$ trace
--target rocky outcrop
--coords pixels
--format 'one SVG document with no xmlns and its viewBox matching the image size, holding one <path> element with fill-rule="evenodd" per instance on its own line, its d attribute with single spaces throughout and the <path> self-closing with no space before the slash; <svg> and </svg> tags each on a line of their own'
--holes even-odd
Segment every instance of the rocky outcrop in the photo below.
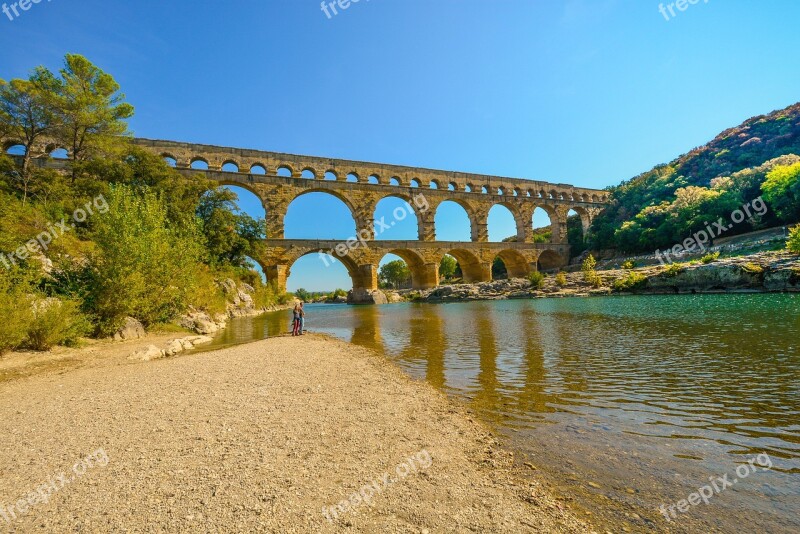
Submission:
<svg viewBox="0 0 800 534">
<path fill-rule="evenodd" d="M 131 354 L 128 359 L 140 361 L 149 361 L 162 358 L 174 356 L 184 351 L 192 349 L 199 345 L 206 344 L 212 342 L 213 338 L 206 336 L 191 336 L 171 341 L 167 347 L 160 349 L 154 345 L 150 345 Z"/>
<path fill-rule="evenodd" d="M 229 318 L 251 316 L 262 314 L 264 310 L 256 307 L 253 297 L 255 289 L 247 283 L 241 283 L 237 286 L 235 282 L 231 279 L 227 279 L 219 283 L 228 300 L 227 309 L 227 314 Z"/>
<path fill-rule="evenodd" d="M 721 259 L 705 265 L 698 261 L 692 263 L 652 266 L 628 270 L 618 269 L 596 271 L 602 283 L 599 288 L 586 282 L 582 272 L 564 273 L 559 281 L 552 274 L 546 277 L 541 288 L 531 286 L 530 281 L 523 279 L 499 280 L 487 283 L 447 285 L 428 290 L 400 291 L 400 295 L 406 300 L 437 302 L 604 295 L 615 293 L 665 294 L 686 293 L 749 292 L 800 292 L 800 257 L 786 252 L 761 252 L 753 255 Z"/>
<path fill-rule="evenodd" d="M 225 328 L 229 319 L 237 317 L 243 317 L 260 315 L 266 311 L 273 311 L 286 308 L 286 306 L 276 306 L 266 309 L 256 307 L 254 299 L 255 289 L 250 285 L 243 283 L 237 284 L 233 279 L 226 279 L 218 282 L 227 299 L 226 312 L 213 315 L 206 312 L 192 308 L 183 316 L 179 320 L 179 325 L 200 334 L 205 335 L 213 334 Z"/>
<path fill-rule="evenodd" d="M 719 260 L 706 265 L 681 265 L 669 268 L 660 268 L 654 273 L 649 269 L 647 283 L 639 292 L 666 293 L 738 292 L 742 291 L 763 292 L 789 292 L 800 291 L 800 257 L 786 253 L 761 253 L 756 255 Z"/>
<path fill-rule="evenodd" d="M 348 294 L 346 302 L 349 304 L 388 304 L 388 300 L 385 294 L 379 290 L 353 289 Z"/>
<path fill-rule="evenodd" d="M 393 291 L 383 291 L 387 298 L 388 303 L 397 303 L 404 302 L 405 300 L 402 295 L 397 292 Z"/>
<path fill-rule="evenodd" d="M 494 300 L 508 298 L 521 298 L 520 293 L 528 297 L 531 284 L 527 279 L 508 279 L 474 284 L 463 284 L 443 286 L 428 291 L 423 298 L 432 302 L 442 302 L 476 300 Z"/>
<path fill-rule="evenodd" d="M 113 338 L 114 341 L 124 341 L 144 338 L 146 335 L 145 329 L 141 322 L 134 318 L 130 317 L 126 317 L 123 322 L 123 325 L 114 333 Z"/>
<path fill-rule="evenodd" d="M 205 335 L 214 334 L 227 326 L 228 316 L 221 314 L 217 314 L 212 319 L 211 315 L 203 311 L 193 310 L 180 318 L 179 325 L 187 330 L 191 330 L 199 334 Z"/>
</svg>

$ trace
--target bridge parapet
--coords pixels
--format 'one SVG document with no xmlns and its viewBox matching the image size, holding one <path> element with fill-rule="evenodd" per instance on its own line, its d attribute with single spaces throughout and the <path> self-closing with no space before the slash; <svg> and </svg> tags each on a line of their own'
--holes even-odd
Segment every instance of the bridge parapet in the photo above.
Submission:
<svg viewBox="0 0 800 534">
<path fill-rule="evenodd" d="M 220 170 L 229 163 L 242 173 L 251 175 L 254 167 L 263 169 L 265 175 L 278 176 L 283 173 L 295 178 L 305 178 L 323 181 L 327 177 L 340 181 L 353 180 L 357 183 L 367 185 L 392 185 L 412 187 L 415 180 L 421 188 L 430 189 L 432 183 L 436 188 L 448 191 L 470 193 L 474 195 L 487 194 L 506 197 L 521 197 L 602 205 L 608 201 L 608 192 L 594 189 L 580 188 L 566 184 L 554 184 L 542 181 L 404 166 L 308 156 L 208 145 L 146 139 L 133 139 L 137 145 L 174 160 L 177 168 L 190 168 L 193 163 L 202 162 L 208 166 L 208 170 Z"/>
</svg>

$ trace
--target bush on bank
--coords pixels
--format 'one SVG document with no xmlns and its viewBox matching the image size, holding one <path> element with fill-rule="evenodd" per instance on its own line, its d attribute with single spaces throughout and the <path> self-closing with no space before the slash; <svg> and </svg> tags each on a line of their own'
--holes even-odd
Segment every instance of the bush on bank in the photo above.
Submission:
<svg viewBox="0 0 800 534">
<path fill-rule="evenodd" d="M 72 345 L 91 331 L 91 326 L 87 318 L 79 309 L 80 305 L 77 301 L 43 297 L 32 285 L 30 277 L 19 270 L 0 272 L 0 354 L 19 348 L 35 350 L 47 350 L 56 345 Z"/>
<path fill-rule="evenodd" d="M 800 254 L 800 224 L 791 229 L 789 237 L 787 241 L 787 249 L 792 252 L 796 254 Z"/>
<path fill-rule="evenodd" d="M 529 275 L 529 279 L 532 288 L 537 289 L 541 289 L 544 287 L 546 276 L 542 273 L 538 271 L 534 271 Z"/>
</svg>

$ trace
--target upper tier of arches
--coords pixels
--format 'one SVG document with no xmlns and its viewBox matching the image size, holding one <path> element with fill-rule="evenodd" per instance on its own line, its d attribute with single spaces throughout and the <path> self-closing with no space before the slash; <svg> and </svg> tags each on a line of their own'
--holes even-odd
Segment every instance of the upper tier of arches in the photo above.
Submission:
<svg viewBox="0 0 800 534">
<path fill-rule="evenodd" d="M 557 184 L 519 179 L 362 162 L 358 162 L 248 150 L 140 139 L 135 139 L 136 143 L 174 161 L 179 168 L 190 168 L 198 161 L 211 170 L 296 178 L 300 180 L 322 180 L 425 189 L 507 197 L 515 197 L 596 204 L 606 203 L 609 199 L 607 191 L 579 188 L 564 184 Z"/>
</svg>

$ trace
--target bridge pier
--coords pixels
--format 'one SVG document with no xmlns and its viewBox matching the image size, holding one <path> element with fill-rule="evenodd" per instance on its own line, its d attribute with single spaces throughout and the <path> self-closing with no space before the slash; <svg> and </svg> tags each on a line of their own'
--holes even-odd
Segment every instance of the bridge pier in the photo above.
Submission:
<svg viewBox="0 0 800 534">
<path fill-rule="evenodd" d="M 266 265 L 262 267 L 268 283 L 273 284 L 279 293 L 282 293 L 286 291 L 286 285 L 289 274 L 290 274 L 288 265 Z"/>
<path fill-rule="evenodd" d="M 423 265 L 421 268 L 416 270 L 416 274 L 412 272 L 412 288 L 418 290 L 431 289 L 439 286 L 439 263 L 429 263 Z"/>
</svg>

